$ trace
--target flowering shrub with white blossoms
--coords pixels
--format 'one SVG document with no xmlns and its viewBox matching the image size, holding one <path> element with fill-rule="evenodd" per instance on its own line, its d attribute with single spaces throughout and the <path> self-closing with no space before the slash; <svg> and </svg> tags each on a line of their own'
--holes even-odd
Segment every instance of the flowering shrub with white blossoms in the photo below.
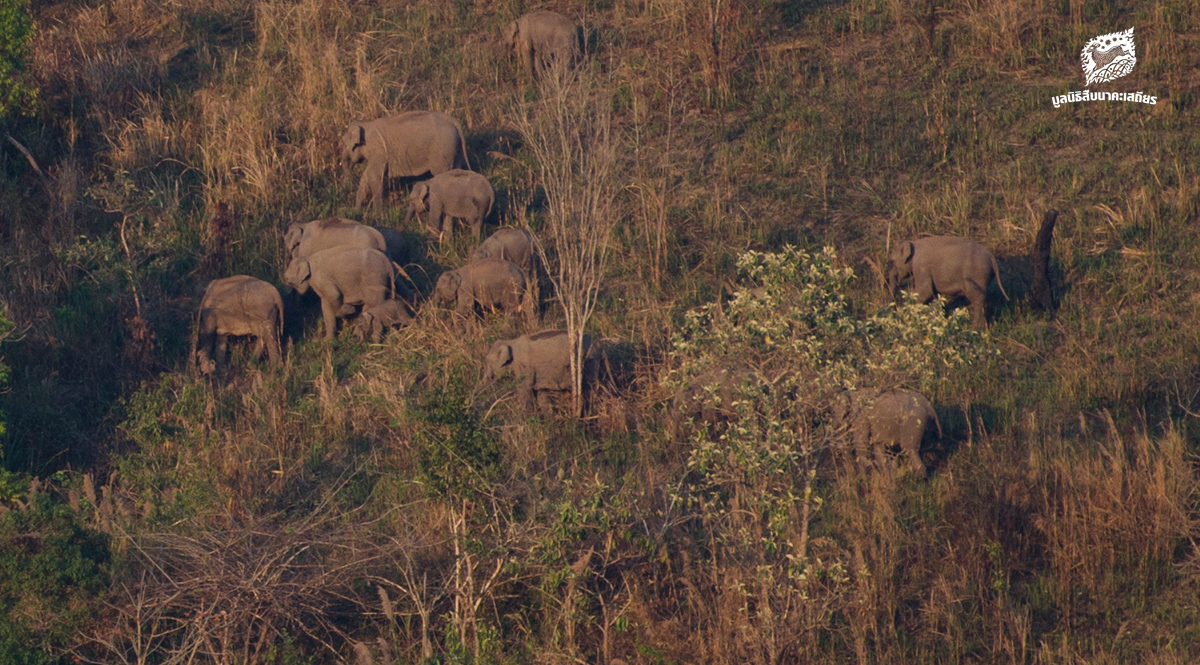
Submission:
<svg viewBox="0 0 1200 665">
<path fill-rule="evenodd" d="M 846 553 L 827 539 L 810 539 L 809 527 L 823 503 L 813 490 L 819 462 L 840 434 L 829 418 L 830 401 L 844 389 L 909 387 L 928 391 L 960 370 L 996 352 L 986 334 L 973 330 L 966 310 L 946 317 L 942 307 L 921 305 L 911 295 L 865 316 L 856 313 L 847 295 L 855 274 L 849 267 L 839 267 L 835 250 L 829 246 L 813 254 L 789 246 L 779 253 L 746 252 L 737 260 L 741 286 L 725 301 L 706 304 L 686 313 L 683 328 L 672 338 L 671 370 L 662 382 L 673 391 L 689 390 L 710 413 L 722 413 L 723 422 L 690 422 L 689 472 L 676 497 L 677 504 L 695 513 L 713 549 L 714 561 L 738 561 L 754 570 L 753 578 L 726 582 L 766 609 L 746 618 L 759 635 L 777 635 L 781 627 L 769 607 L 796 607 L 797 598 L 828 608 L 850 588 Z M 721 386 L 710 370 L 728 370 L 736 385 Z"/>
</svg>

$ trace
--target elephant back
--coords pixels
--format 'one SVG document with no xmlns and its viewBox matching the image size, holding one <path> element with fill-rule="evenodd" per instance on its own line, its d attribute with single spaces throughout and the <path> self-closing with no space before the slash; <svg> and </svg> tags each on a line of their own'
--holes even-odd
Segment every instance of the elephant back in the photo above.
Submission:
<svg viewBox="0 0 1200 665">
<path fill-rule="evenodd" d="M 409 111 L 399 115 L 375 121 L 368 127 L 366 139 L 369 146 L 374 142 L 386 157 L 390 177 L 416 177 L 428 173 L 435 176 L 455 168 L 468 166 L 464 138 L 458 122 L 448 115 L 437 111 Z"/>
<path fill-rule="evenodd" d="M 318 220 L 301 225 L 303 233 L 299 242 L 293 251 L 293 258 L 306 258 L 318 252 L 344 246 L 378 250 L 386 253 L 388 247 L 383 235 L 375 228 L 346 219 L 337 217 Z"/>
</svg>

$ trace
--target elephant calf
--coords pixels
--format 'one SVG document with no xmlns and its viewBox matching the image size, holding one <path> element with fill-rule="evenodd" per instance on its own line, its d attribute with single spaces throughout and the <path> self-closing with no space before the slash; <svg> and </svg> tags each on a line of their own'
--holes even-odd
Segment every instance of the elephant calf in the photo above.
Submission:
<svg viewBox="0 0 1200 665">
<path fill-rule="evenodd" d="M 581 55 L 578 27 L 570 19 L 553 11 L 539 10 L 527 14 L 508 25 L 505 35 L 505 45 L 515 51 L 529 79 L 533 81 L 535 73 L 541 74 L 552 67 L 569 68 Z"/>
<path fill-rule="evenodd" d="M 510 370 L 521 381 L 517 392 L 519 401 L 527 413 L 533 411 L 536 404 L 541 405 L 544 391 L 568 391 L 572 389 L 572 378 L 570 368 L 571 342 L 566 331 L 553 331 L 545 331 L 508 340 L 498 340 L 492 346 L 484 360 L 483 383 L 490 383 L 503 373 Z M 598 364 L 594 356 L 591 337 L 585 334 L 583 341 L 584 371 L 583 385 L 585 392 L 594 381 Z"/>
<path fill-rule="evenodd" d="M 943 433 L 935 411 L 925 396 L 914 391 L 902 390 L 883 391 L 853 390 L 838 396 L 833 403 L 833 421 L 840 426 L 849 428 L 849 435 L 859 460 L 866 458 L 869 447 L 882 469 L 888 452 L 898 453 L 908 458 L 909 467 L 923 479 L 926 475 L 926 468 L 920 456 L 923 443 L 930 432 L 930 424 L 935 425 L 939 439 Z"/>
<path fill-rule="evenodd" d="M 482 226 L 494 205 L 495 197 L 494 191 L 486 177 L 468 170 L 456 169 L 437 174 L 431 179 L 414 186 L 409 199 L 409 209 L 411 214 L 417 215 L 426 214 L 425 224 L 432 231 L 439 234 L 439 238 L 453 237 L 453 223 L 456 218 L 469 227 L 477 240 L 481 237 Z"/>
<path fill-rule="evenodd" d="M 308 257 L 293 259 L 284 273 L 284 280 L 302 296 L 311 288 L 321 299 L 326 339 L 333 339 L 336 331 L 336 319 L 349 316 L 356 311 L 353 306 L 360 305 L 366 310 L 377 306 L 394 297 L 394 279 L 393 264 L 380 250 L 341 246 L 316 252 Z"/>
<path fill-rule="evenodd" d="M 381 343 L 384 330 L 410 325 L 414 320 L 414 316 L 407 304 L 398 299 L 391 299 L 373 307 L 364 310 L 355 322 L 357 335 L 364 339 L 369 333 L 372 343 Z"/>
<path fill-rule="evenodd" d="M 488 259 L 503 259 L 516 264 L 531 279 L 534 275 L 534 265 L 535 249 L 532 237 L 527 230 L 515 228 L 502 228 L 495 232 L 475 249 L 470 262 L 475 263 Z"/>
<path fill-rule="evenodd" d="M 464 317 L 473 317 L 476 303 L 487 309 L 502 309 L 510 318 L 524 309 L 528 322 L 533 323 L 536 317 L 533 306 L 528 297 L 526 279 L 520 268 L 509 261 L 498 259 L 486 259 L 457 269 L 442 273 L 431 295 L 431 302 L 437 306 L 454 303 L 457 312 Z"/>
<path fill-rule="evenodd" d="M 994 275 L 1004 297 L 1008 299 L 1000 280 L 998 265 L 993 254 L 983 245 L 965 238 L 945 236 L 937 236 L 902 242 L 890 253 L 887 277 L 888 288 L 895 297 L 902 281 L 911 276 L 913 289 L 922 303 L 928 303 L 938 295 L 943 295 L 952 300 L 961 296 L 968 300 L 973 324 L 976 329 L 986 329 L 985 301 L 987 289 Z"/>
<path fill-rule="evenodd" d="M 256 339 L 256 354 L 261 357 L 265 348 L 271 362 L 276 364 L 281 359 L 280 341 L 284 312 L 281 296 L 276 288 L 267 282 L 245 275 L 240 275 L 212 281 L 208 284 L 200 305 L 196 357 L 198 366 L 205 372 L 221 368 L 226 358 L 228 337 L 251 336 Z"/>
</svg>

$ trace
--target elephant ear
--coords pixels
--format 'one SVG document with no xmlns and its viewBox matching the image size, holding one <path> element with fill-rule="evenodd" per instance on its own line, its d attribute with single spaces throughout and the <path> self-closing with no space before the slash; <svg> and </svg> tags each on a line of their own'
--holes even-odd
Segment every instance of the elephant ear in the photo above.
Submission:
<svg viewBox="0 0 1200 665">
<path fill-rule="evenodd" d="M 504 344 L 500 346 L 497 354 L 498 366 L 503 367 L 509 365 L 513 360 L 512 346 L 509 344 Z"/>
<path fill-rule="evenodd" d="M 904 263 L 910 263 L 913 257 L 915 250 L 914 242 L 908 241 L 901 248 L 901 255 Z"/>
<path fill-rule="evenodd" d="M 284 236 L 284 241 L 285 247 L 289 253 L 293 253 L 302 240 L 303 234 L 303 229 L 297 223 L 292 223 L 289 227 Z"/>
</svg>

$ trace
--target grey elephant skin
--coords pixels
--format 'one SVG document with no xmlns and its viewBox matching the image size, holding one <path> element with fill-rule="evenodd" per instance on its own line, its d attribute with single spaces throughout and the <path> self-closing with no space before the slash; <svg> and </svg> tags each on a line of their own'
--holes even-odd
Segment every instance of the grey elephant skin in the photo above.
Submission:
<svg viewBox="0 0 1200 665">
<path fill-rule="evenodd" d="M 932 406 L 924 395 L 914 391 L 904 390 L 879 391 L 871 390 L 852 390 L 837 396 L 833 402 L 832 413 L 835 424 L 849 428 L 850 439 L 860 460 L 866 459 L 870 450 L 882 469 L 889 452 L 897 452 L 907 459 L 908 467 L 921 478 L 926 477 L 926 468 L 920 456 L 923 444 L 935 427 L 939 438 L 942 434 L 940 423 Z"/>
<path fill-rule="evenodd" d="M 524 229 L 512 228 L 503 228 L 497 230 L 475 249 L 472 255 L 471 262 L 476 263 L 489 259 L 503 259 L 516 264 L 531 280 L 534 274 L 534 266 L 535 248 L 531 234 Z"/>
<path fill-rule="evenodd" d="M 399 115 L 371 121 L 353 121 L 341 138 L 342 161 L 347 171 L 355 164 L 366 162 L 356 196 L 356 208 L 369 203 L 382 206 L 386 183 L 391 179 L 435 175 L 457 168 L 469 168 L 464 138 L 460 126 L 451 116 L 435 111 L 411 111 Z"/>
<path fill-rule="evenodd" d="M 365 309 L 355 321 L 355 328 L 361 340 L 369 335 L 372 343 L 381 343 L 384 332 L 389 329 L 394 329 L 410 325 L 414 320 L 414 315 L 406 303 L 398 299 L 390 299 L 381 304 Z"/>
<path fill-rule="evenodd" d="M 251 336 L 256 339 L 256 353 L 261 357 L 265 349 L 271 363 L 278 363 L 281 357 L 280 338 L 283 324 L 284 310 L 280 293 L 272 284 L 249 276 L 241 275 L 212 281 L 208 284 L 200 304 L 197 343 L 197 364 L 206 372 L 212 367 L 219 369 L 226 360 L 228 337 Z"/>
<path fill-rule="evenodd" d="M 505 32 L 505 44 L 515 51 L 530 81 L 552 67 L 569 68 L 580 56 L 580 49 L 578 29 L 574 22 L 562 15 L 551 11 L 542 10 L 529 13 L 510 23 Z"/>
<path fill-rule="evenodd" d="M 994 275 L 1004 297 L 1008 299 L 1000 280 L 999 269 L 994 255 L 983 245 L 965 238 L 945 236 L 936 236 L 902 242 L 891 251 L 887 275 L 888 287 L 894 297 L 904 279 L 912 277 L 910 289 L 916 292 L 921 303 L 928 303 L 940 294 L 951 300 L 961 296 L 968 300 L 973 325 L 977 329 L 987 329 L 985 309 L 986 292 Z"/>
<path fill-rule="evenodd" d="M 439 278 L 429 300 L 436 306 L 453 304 L 457 312 L 464 317 L 473 318 L 476 303 L 486 309 L 502 309 L 510 318 L 525 309 L 527 319 L 531 324 L 535 315 L 527 297 L 527 282 L 521 269 L 510 261 L 499 259 L 486 259 L 476 263 L 471 263 L 458 269 L 444 272 Z"/>
<path fill-rule="evenodd" d="M 409 212 L 418 216 L 425 215 L 425 225 L 440 237 L 453 237 L 453 225 L 455 220 L 461 220 L 463 224 L 469 227 L 477 240 L 481 237 L 482 225 L 494 206 L 495 198 L 494 190 L 485 176 L 466 170 L 454 169 L 435 175 L 431 180 L 415 184 L 409 198 Z"/>
<path fill-rule="evenodd" d="M 519 403 L 528 413 L 541 404 L 545 393 L 569 391 L 573 388 L 570 367 L 571 342 L 565 330 L 541 332 L 512 339 L 495 341 L 485 358 L 482 382 L 489 383 L 510 370 L 520 381 L 517 393 Z M 594 381 L 594 376 L 598 365 L 594 357 L 591 337 L 584 334 L 584 387 L 586 391 Z"/>
<path fill-rule="evenodd" d="M 384 237 L 378 229 L 344 218 L 330 217 L 299 224 L 291 224 L 284 236 L 284 243 L 289 259 L 302 258 L 309 256 L 316 252 L 341 246 L 349 246 L 372 249 L 387 253 L 388 247 Z"/>
<path fill-rule="evenodd" d="M 733 401 L 742 398 L 748 388 L 762 390 L 763 382 L 757 373 L 744 365 L 730 368 L 718 367 L 710 368 L 693 378 L 688 385 L 679 389 L 674 397 L 672 411 L 676 424 L 689 419 L 698 424 L 714 425 L 722 420 L 734 417 L 736 412 L 732 405 Z"/>
<path fill-rule="evenodd" d="M 362 306 L 364 310 L 375 307 L 394 297 L 394 279 L 393 264 L 380 250 L 341 246 L 316 252 L 308 257 L 294 259 L 285 271 L 284 280 L 302 296 L 311 289 L 320 297 L 326 339 L 334 339 L 337 319 L 349 316 L 356 311 L 355 306 Z"/>
</svg>

